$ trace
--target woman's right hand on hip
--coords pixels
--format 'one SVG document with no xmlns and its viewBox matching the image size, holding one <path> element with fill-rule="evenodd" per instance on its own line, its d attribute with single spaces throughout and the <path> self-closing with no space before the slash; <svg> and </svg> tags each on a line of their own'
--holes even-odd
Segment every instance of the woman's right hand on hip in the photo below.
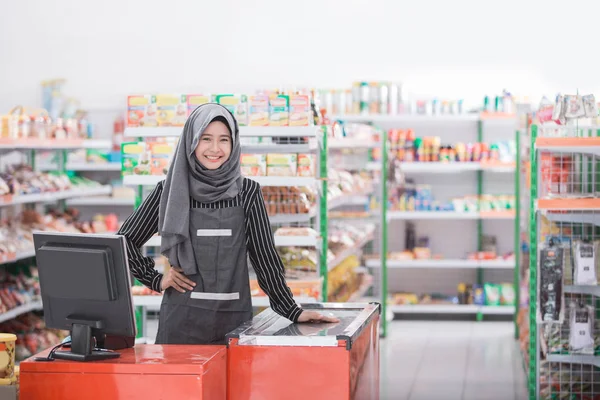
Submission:
<svg viewBox="0 0 600 400">
<path fill-rule="evenodd" d="M 161 284 L 161 288 L 163 291 L 170 287 L 172 287 L 179 292 L 184 294 L 187 290 L 191 292 L 196 285 L 196 283 L 191 280 L 184 275 L 182 270 L 175 267 L 171 267 L 168 272 L 163 278 Z"/>
</svg>

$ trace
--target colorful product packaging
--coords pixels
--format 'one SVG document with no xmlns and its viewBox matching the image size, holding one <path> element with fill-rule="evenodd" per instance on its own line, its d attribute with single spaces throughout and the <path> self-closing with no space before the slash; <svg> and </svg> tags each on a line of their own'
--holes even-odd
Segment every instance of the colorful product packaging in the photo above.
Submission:
<svg viewBox="0 0 600 400">
<path fill-rule="evenodd" d="M 289 126 L 289 96 L 285 95 L 271 95 L 269 99 L 269 120 L 271 126 Z"/>
<path fill-rule="evenodd" d="M 267 176 L 267 156 L 264 154 L 241 154 L 241 171 L 244 176 Z"/>
<path fill-rule="evenodd" d="M 249 108 L 249 126 L 269 126 L 269 97 L 266 95 L 255 95 L 253 96 L 249 96 L 248 100 Z"/>
<path fill-rule="evenodd" d="M 267 154 L 267 176 L 297 176 L 297 154 Z"/>
<path fill-rule="evenodd" d="M 199 106 L 211 102 L 211 96 L 208 94 L 191 94 L 187 95 L 187 110 L 188 116 Z"/>
<path fill-rule="evenodd" d="M 10 380 L 14 378 L 15 366 L 15 347 L 17 336 L 13 334 L 4 333 L 0 333 L 0 379 L 6 379 Z"/>
<path fill-rule="evenodd" d="M 298 176 L 303 177 L 315 177 L 315 161 L 313 156 L 308 154 L 298 154 L 298 163 L 297 172 Z"/>
<path fill-rule="evenodd" d="M 146 144 L 143 142 L 126 142 L 122 144 L 122 176 L 133 175 L 151 175 L 151 167 L 150 163 L 151 157 L 150 152 L 146 150 Z"/>
<path fill-rule="evenodd" d="M 500 304 L 504 306 L 513 306 L 515 305 L 516 297 L 514 287 L 512 284 L 505 283 L 500 285 Z"/>
<path fill-rule="evenodd" d="M 127 127 L 157 127 L 157 115 L 156 96 L 150 95 L 134 95 L 128 96 Z"/>
<path fill-rule="evenodd" d="M 187 118 L 187 95 L 160 94 L 155 96 L 156 102 L 157 115 L 156 118 L 158 126 L 164 127 L 175 126 L 183 126 Z"/>
<path fill-rule="evenodd" d="M 167 174 L 171 158 L 174 152 L 174 149 L 172 145 L 168 143 L 150 143 L 151 155 L 151 175 L 165 175 Z"/>
<path fill-rule="evenodd" d="M 290 95 L 289 98 L 289 126 L 309 126 L 311 121 L 312 116 L 309 96 L 305 95 Z"/>
<path fill-rule="evenodd" d="M 501 296 L 500 289 L 499 285 L 491 283 L 485 283 L 484 285 L 485 301 L 486 305 L 491 306 L 496 306 L 500 305 L 500 300 Z"/>
<path fill-rule="evenodd" d="M 246 95 L 240 94 L 218 94 L 213 96 L 213 101 L 224 106 L 233 114 L 237 121 L 239 126 L 248 126 L 248 99 Z"/>
<path fill-rule="evenodd" d="M 476 305 L 480 305 L 482 306 L 486 304 L 486 299 L 484 290 L 482 286 L 478 284 L 474 284 L 473 287 L 473 303 Z"/>
</svg>

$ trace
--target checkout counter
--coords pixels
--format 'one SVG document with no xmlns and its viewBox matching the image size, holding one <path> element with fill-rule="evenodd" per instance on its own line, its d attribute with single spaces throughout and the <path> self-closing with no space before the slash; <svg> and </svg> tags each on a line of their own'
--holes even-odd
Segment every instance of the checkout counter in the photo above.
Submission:
<svg viewBox="0 0 600 400">
<path fill-rule="evenodd" d="M 47 357 L 48 350 L 22 362 L 20 369 L 20 400 L 170 399 L 247 400 L 253 399 L 276 400 L 324 400 L 377 400 L 379 396 L 379 324 L 380 305 L 376 304 L 357 304 L 325 303 L 302 306 L 335 315 L 341 322 L 333 324 L 295 324 L 267 309 L 228 335 L 228 346 L 176 345 L 141 345 L 118 351 L 122 355 L 118 359 L 87 362 L 60 360 L 49 362 L 34 361 L 36 357 Z"/>
</svg>

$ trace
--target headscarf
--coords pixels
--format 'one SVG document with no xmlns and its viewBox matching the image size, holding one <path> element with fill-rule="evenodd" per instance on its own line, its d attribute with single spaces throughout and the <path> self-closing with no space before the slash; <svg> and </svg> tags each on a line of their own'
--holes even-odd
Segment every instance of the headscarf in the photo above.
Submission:
<svg viewBox="0 0 600 400">
<path fill-rule="evenodd" d="M 231 113 L 221 105 L 211 103 L 200 106 L 194 110 L 186 122 L 165 181 L 159 207 L 159 230 L 161 237 L 161 252 L 169 261 L 171 265 L 181 268 L 188 275 L 198 273 L 189 229 L 190 214 L 190 197 L 202 203 L 211 203 L 236 197 L 242 188 L 243 179 L 240 166 L 241 149 L 237 122 Z M 228 159 L 219 168 L 212 170 L 206 168 L 196 159 L 195 152 L 201 135 L 209 124 L 216 119 L 221 120 L 226 119 L 232 138 L 232 150 Z"/>
</svg>

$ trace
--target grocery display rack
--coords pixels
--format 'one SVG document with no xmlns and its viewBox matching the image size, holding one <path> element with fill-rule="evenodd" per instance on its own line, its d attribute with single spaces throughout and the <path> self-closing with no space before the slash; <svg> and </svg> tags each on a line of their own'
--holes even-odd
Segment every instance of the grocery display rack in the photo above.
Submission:
<svg viewBox="0 0 600 400">
<path fill-rule="evenodd" d="M 79 149 L 101 149 L 110 148 L 112 143 L 108 140 L 74 139 L 62 140 L 45 140 L 25 139 L 17 141 L 10 139 L 0 139 L 0 154 L 8 160 L 12 159 L 10 153 L 18 153 L 32 169 L 39 171 L 43 169 L 36 165 L 38 151 L 54 151 L 59 153 L 58 164 L 52 168 L 56 172 L 65 174 L 68 170 L 66 162 L 68 151 Z M 95 185 L 95 186 L 75 188 L 63 191 L 24 195 L 10 195 L 0 196 L 0 216 L 3 212 L 12 213 L 14 208 L 25 207 L 38 207 L 46 203 L 59 202 L 63 208 L 69 200 L 81 199 L 93 196 L 109 195 L 112 190 L 111 185 Z M 0 315 L 0 322 L 8 321 L 28 312 L 44 310 L 40 299 L 16 307 Z M 4 267 L 36 257 L 35 250 L 33 248 L 10 254 L 0 255 L 0 267 Z"/>
<path fill-rule="evenodd" d="M 600 393 L 599 381 L 600 355 L 597 345 L 599 334 L 597 319 L 600 315 L 600 288 L 597 284 L 598 270 L 598 242 L 600 235 L 600 127 L 579 127 L 575 120 L 571 125 L 558 126 L 533 125 L 531 129 L 530 180 L 529 203 L 530 212 L 529 229 L 529 322 L 528 389 L 530 399 L 581 398 L 597 398 Z M 584 245 L 593 247 L 584 253 L 579 249 Z M 594 263 L 592 268 L 584 262 L 591 257 Z M 593 272 L 594 278 L 582 274 Z M 556 314 L 562 309 L 562 319 Z"/>
<path fill-rule="evenodd" d="M 425 127 L 430 133 L 433 128 L 438 131 L 448 127 L 453 127 L 455 131 L 469 129 L 475 124 L 477 131 L 475 141 L 484 142 L 484 127 L 490 124 L 501 127 L 503 131 L 515 132 L 516 118 L 515 114 L 491 113 L 478 114 L 434 115 L 336 115 L 331 118 L 344 123 L 367 123 L 384 129 L 382 153 L 387 158 L 389 145 L 386 129 L 406 127 Z M 392 228 L 387 226 L 393 221 L 398 220 L 410 221 L 471 220 L 476 224 L 477 251 L 482 249 L 483 221 L 494 220 L 516 221 L 516 211 L 496 212 L 465 212 L 447 211 L 443 212 L 425 211 L 399 211 L 389 210 L 386 202 L 382 202 L 381 210 L 370 214 L 381 218 L 382 232 L 381 254 L 387 254 L 389 237 L 388 232 Z M 476 283 L 483 284 L 484 270 L 507 270 L 514 269 L 517 277 L 516 261 L 511 260 L 487 261 L 477 261 L 450 259 L 439 260 L 397 261 L 380 256 L 380 260 L 369 260 L 366 266 L 374 270 L 380 268 L 382 279 L 382 298 L 387 300 L 389 282 L 387 278 L 388 270 L 400 269 L 413 272 L 423 269 L 435 268 L 439 270 L 458 270 L 473 269 L 477 271 Z M 484 174 L 501 174 L 512 177 L 517 169 L 516 163 L 500 164 L 481 162 L 459 162 L 450 164 L 442 162 L 398 162 L 397 166 L 405 175 L 420 174 L 443 175 L 452 174 L 452 179 L 463 173 L 476 173 L 477 196 L 484 194 Z M 419 305 L 392 305 L 388 308 L 394 314 L 475 314 L 478 320 L 482 320 L 487 315 L 512 315 L 516 318 L 515 307 L 509 306 Z M 386 165 L 382 172 L 388 172 L 389 164 L 387 159 L 381 164 L 376 163 L 367 166 L 368 169 L 380 169 L 382 165 Z M 518 291 L 518 282 L 514 280 L 515 295 Z M 387 198 L 387 193 L 381 198 Z"/>
</svg>

